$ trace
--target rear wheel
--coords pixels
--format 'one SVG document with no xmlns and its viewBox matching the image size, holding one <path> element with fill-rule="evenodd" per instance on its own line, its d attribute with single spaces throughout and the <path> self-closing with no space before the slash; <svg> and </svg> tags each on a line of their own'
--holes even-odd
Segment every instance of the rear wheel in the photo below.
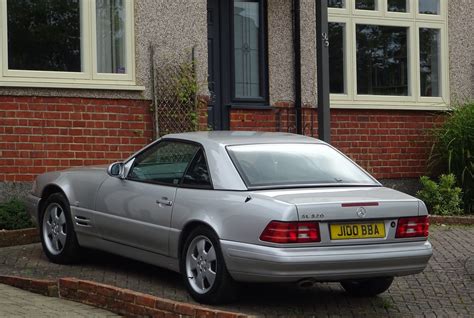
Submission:
<svg viewBox="0 0 474 318">
<path fill-rule="evenodd" d="M 356 280 L 350 280 L 341 282 L 342 287 L 350 294 L 357 296 L 371 297 L 382 293 L 389 289 L 393 281 L 394 277 L 384 277 L 382 278 L 375 278 Z"/>
<path fill-rule="evenodd" d="M 47 198 L 42 211 L 40 220 L 41 240 L 44 252 L 50 261 L 61 264 L 67 264 L 76 262 L 79 258 L 80 254 L 80 249 L 74 229 L 71 217 L 69 202 L 63 194 L 58 193 L 54 193 Z"/>
<path fill-rule="evenodd" d="M 224 262 L 217 235 L 210 228 L 203 226 L 199 226 L 190 233 L 185 241 L 180 260 L 181 271 L 184 281 L 189 293 L 197 302 L 209 304 L 217 304 L 231 301 L 235 297 L 236 288 L 235 283 L 228 272 Z"/>
</svg>

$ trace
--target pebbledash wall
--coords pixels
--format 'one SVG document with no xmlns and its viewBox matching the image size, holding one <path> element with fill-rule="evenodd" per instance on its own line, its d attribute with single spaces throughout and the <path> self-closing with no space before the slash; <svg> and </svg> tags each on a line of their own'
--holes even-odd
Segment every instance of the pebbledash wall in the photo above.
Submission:
<svg viewBox="0 0 474 318">
<path fill-rule="evenodd" d="M 54 88 L 0 87 L 0 201 L 26 192 L 35 176 L 43 172 L 75 166 L 110 163 L 127 157 L 153 139 L 152 115 L 150 109 L 152 98 L 150 46 L 154 47 L 156 55 L 154 63 L 159 63 L 163 59 L 183 60 L 189 56 L 190 49 L 194 47 L 199 81 L 205 82 L 207 77 L 207 4 L 205 0 L 180 0 L 172 1 L 134 0 L 135 20 L 135 81 L 143 90 L 100 89 Z M 426 160 L 432 144 L 428 131 L 444 120 L 442 111 L 381 109 L 333 109 L 331 115 L 333 144 L 378 178 L 396 180 L 414 180 L 426 172 Z M 268 52 L 270 107 L 266 109 L 231 109 L 230 120 L 232 130 L 295 131 L 291 0 L 267 0 Z M 470 0 L 449 0 L 449 55 L 441 58 L 449 61 L 451 101 L 474 98 L 473 30 L 474 8 Z M 314 0 L 302 0 L 302 88 L 304 107 L 304 133 L 317 137 L 317 111 L 314 107 L 316 98 L 315 35 Z M 200 93 L 204 101 L 209 93 L 204 86 Z"/>
</svg>

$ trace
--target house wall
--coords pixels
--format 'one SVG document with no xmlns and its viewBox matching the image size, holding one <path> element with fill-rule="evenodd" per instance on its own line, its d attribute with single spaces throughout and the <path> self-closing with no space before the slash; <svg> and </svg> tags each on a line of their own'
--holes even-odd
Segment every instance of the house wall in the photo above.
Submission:
<svg viewBox="0 0 474 318">
<path fill-rule="evenodd" d="M 474 99 L 474 6 L 474 0 L 448 0 L 449 10 L 448 25 L 450 73 L 450 81 L 451 99 L 454 103 Z"/>
<path fill-rule="evenodd" d="M 295 98 L 294 93 L 294 73 L 293 20 L 292 1 L 288 0 L 273 0 L 267 1 L 268 15 L 268 38 L 269 82 L 270 104 L 273 105 L 284 102 L 294 102 Z M 302 65 L 301 69 L 302 83 L 302 102 L 306 105 L 315 105 L 316 96 L 316 25 L 315 4 L 313 0 L 301 0 L 301 51 Z"/>
<path fill-rule="evenodd" d="M 3 191 L 5 182 L 31 182 L 35 175 L 47 171 L 80 165 L 108 163 L 126 157 L 150 141 L 153 135 L 150 108 L 152 96 L 150 47 L 154 46 L 156 66 L 167 60 L 179 61 L 188 60 L 194 46 L 201 95 L 207 96 L 207 0 L 135 0 L 136 84 L 146 87 L 142 92 L 63 89 L 0 88 L 0 198 L 13 187 Z M 442 113 L 428 111 L 364 110 L 332 109 L 332 132 L 334 144 L 379 178 L 415 178 L 426 173 L 426 160 L 431 146 L 428 131 L 443 120 Z M 294 94 L 292 5 L 290 0 L 268 0 L 268 46 L 270 103 L 272 107 L 267 110 L 231 110 L 231 130 L 295 131 Z M 473 42 L 474 6 L 471 0 L 449 0 L 450 87 L 453 100 L 474 98 L 474 47 Z M 302 34 L 302 91 L 304 107 L 304 126 L 306 134 L 317 136 L 316 94 L 316 72 L 315 9 L 313 0 L 301 0 Z M 201 113 L 200 124 L 205 124 L 205 116 Z"/>
<path fill-rule="evenodd" d="M 332 144 L 374 175 L 376 178 L 385 179 L 417 178 L 421 175 L 428 173 L 427 166 L 427 161 L 432 145 L 432 140 L 428 132 L 439 124 L 443 122 L 443 115 L 439 113 L 420 111 L 368 110 L 356 110 L 334 109 L 331 113 L 331 124 Z M 234 110 L 231 115 L 231 130 L 237 130 L 277 131 L 295 132 L 295 116 L 293 103 L 279 103 L 273 110 Z M 313 108 L 303 108 L 304 134 L 317 137 L 317 110 Z"/>
<path fill-rule="evenodd" d="M 62 169 L 74 166 L 104 164 L 125 158 L 151 141 L 153 135 L 152 120 L 150 108 L 153 91 L 151 83 L 151 62 L 150 46 L 154 47 L 156 65 L 169 60 L 179 63 L 190 60 L 192 48 L 195 47 L 196 68 L 202 94 L 207 95 L 207 2 L 203 0 L 135 0 L 136 84 L 145 88 L 143 91 L 64 89 L 49 89 L 0 87 L 0 201 L 13 196 L 21 196 L 28 192 L 35 176 L 46 171 Z M 201 124 L 206 121 L 205 116 L 201 111 Z"/>
<path fill-rule="evenodd" d="M 126 158 L 132 153 L 138 150 L 151 141 L 152 135 L 152 128 L 148 102 L 140 100 L 114 100 L 83 98 L 28 97 L 0 96 L 0 182 L 17 182 L 32 181 L 36 175 L 44 172 L 76 166 L 104 164 Z"/>
</svg>

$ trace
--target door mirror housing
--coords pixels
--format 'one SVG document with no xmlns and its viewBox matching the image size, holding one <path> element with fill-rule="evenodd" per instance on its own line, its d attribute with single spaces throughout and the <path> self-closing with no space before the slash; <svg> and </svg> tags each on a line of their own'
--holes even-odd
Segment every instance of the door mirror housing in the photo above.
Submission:
<svg viewBox="0 0 474 318">
<path fill-rule="evenodd" d="M 121 162 L 114 162 L 116 163 L 112 163 L 107 169 L 107 172 L 109 176 L 118 178 L 123 179 L 125 178 L 124 171 L 125 171 L 124 166 L 125 165 Z"/>
</svg>

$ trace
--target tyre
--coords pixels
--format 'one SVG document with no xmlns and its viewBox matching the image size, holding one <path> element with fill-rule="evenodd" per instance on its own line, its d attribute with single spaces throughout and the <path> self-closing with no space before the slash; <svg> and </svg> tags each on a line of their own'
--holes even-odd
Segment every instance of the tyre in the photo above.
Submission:
<svg viewBox="0 0 474 318">
<path fill-rule="evenodd" d="M 342 287 L 350 294 L 357 296 L 370 297 L 375 296 L 384 292 L 389 289 L 393 281 L 394 277 L 384 277 L 382 278 L 372 278 L 368 279 L 356 280 L 345 281 L 341 282 Z"/>
<path fill-rule="evenodd" d="M 77 262 L 80 257 L 80 249 L 74 229 L 71 216 L 69 202 L 63 194 L 55 193 L 48 197 L 43 205 L 43 208 L 40 214 L 40 227 L 41 239 L 43 250 L 46 255 L 51 262 L 61 264 L 69 264 Z"/>
<path fill-rule="evenodd" d="M 218 304 L 233 301 L 236 293 L 236 284 L 228 272 L 224 262 L 217 235 L 209 227 L 201 226 L 194 229 L 186 238 L 180 259 L 180 268 L 184 282 L 190 295 L 199 303 L 212 304 Z"/>
</svg>

